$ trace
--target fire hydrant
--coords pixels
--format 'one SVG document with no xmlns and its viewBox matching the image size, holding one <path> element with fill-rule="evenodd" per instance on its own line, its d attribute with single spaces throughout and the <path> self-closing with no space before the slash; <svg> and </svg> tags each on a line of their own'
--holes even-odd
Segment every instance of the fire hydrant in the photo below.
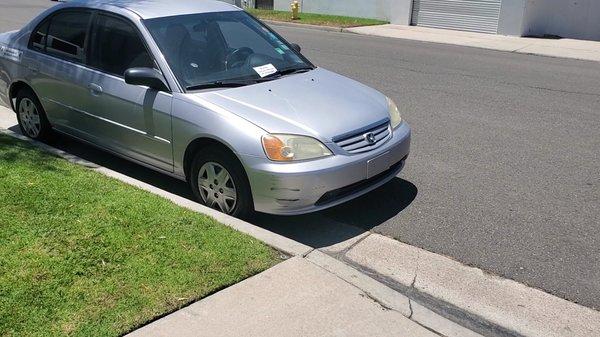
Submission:
<svg viewBox="0 0 600 337">
<path fill-rule="evenodd" d="M 299 18 L 299 14 L 300 6 L 298 1 L 293 1 L 291 5 L 292 16 L 292 20 L 298 20 Z"/>
</svg>

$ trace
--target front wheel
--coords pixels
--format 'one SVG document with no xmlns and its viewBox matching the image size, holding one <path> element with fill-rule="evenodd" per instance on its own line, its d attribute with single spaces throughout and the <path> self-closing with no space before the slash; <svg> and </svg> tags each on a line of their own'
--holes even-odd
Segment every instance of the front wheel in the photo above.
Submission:
<svg viewBox="0 0 600 337">
<path fill-rule="evenodd" d="M 189 180 L 195 196 L 202 204 L 238 218 L 247 218 L 253 211 L 253 205 L 251 193 L 248 181 L 242 166 L 233 155 L 214 149 L 200 150 L 194 159 Z"/>
</svg>

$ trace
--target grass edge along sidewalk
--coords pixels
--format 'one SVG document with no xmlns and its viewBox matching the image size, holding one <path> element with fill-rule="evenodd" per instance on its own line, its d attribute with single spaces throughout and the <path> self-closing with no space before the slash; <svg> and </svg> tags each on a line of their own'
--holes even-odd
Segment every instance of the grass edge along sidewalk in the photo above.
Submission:
<svg viewBox="0 0 600 337">
<path fill-rule="evenodd" d="M 307 13 L 299 13 L 300 18 L 297 20 L 291 20 L 292 12 L 272 10 L 253 9 L 249 8 L 245 10 L 261 20 L 296 23 L 299 24 L 314 25 L 341 28 L 346 28 L 362 26 L 367 26 L 387 24 L 389 22 L 375 19 L 340 16 L 323 14 Z"/>
<path fill-rule="evenodd" d="M 280 261 L 279 253 L 254 238 L 234 230 L 209 217 L 178 206 L 165 199 L 49 154 L 28 143 L 0 133 L 0 243 L 0 315 L 0 335 L 120 335 L 266 269 Z"/>
</svg>

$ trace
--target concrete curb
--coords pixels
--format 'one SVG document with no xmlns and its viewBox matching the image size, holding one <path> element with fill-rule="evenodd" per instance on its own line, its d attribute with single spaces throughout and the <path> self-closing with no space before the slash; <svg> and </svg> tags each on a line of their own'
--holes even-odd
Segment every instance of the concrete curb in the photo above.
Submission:
<svg viewBox="0 0 600 337">
<path fill-rule="evenodd" d="M 397 291 L 345 263 L 318 250 L 314 250 L 305 257 L 310 261 L 359 289 L 367 296 L 387 310 L 393 310 L 400 313 L 406 317 L 427 328 L 441 335 L 449 337 L 481 337 L 481 335 L 437 314 Z"/>
<path fill-rule="evenodd" d="M 399 312 L 409 318 L 412 314 L 410 301 L 407 297 L 397 292 L 342 262 L 315 249 L 305 257 L 311 262 L 336 275 L 340 278 L 362 290 L 366 294 L 385 308 Z"/>
<path fill-rule="evenodd" d="M 600 312 L 560 298 L 517 282 L 487 273 L 480 269 L 468 266 L 444 256 L 411 246 L 378 234 L 370 234 L 346 252 L 340 259 L 395 290 L 418 302 L 426 308 L 412 308 L 414 314 L 429 309 L 466 327 L 485 335 L 502 336 L 564 336 L 575 337 L 600 336 Z M 429 319 L 429 317 L 420 317 L 421 321 Z M 435 322 L 428 322 L 429 326 Z"/>
<path fill-rule="evenodd" d="M 563 39 L 560 45 L 553 45 L 540 42 L 544 40 L 528 37 L 520 37 L 496 35 L 430 28 L 416 27 L 411 26 L 404 29 L 388 29 L 391 25 L 381 25 L 379 26 L 365 26 L 344 28 L 343 32 L 366 36 L 380 37 L 413 41 L 473 48 L 527 55 L 595 62 L 600 61 L 598 54 L 600 44 L 593 46 L 589 45 L 596 42 L 570 39 Z"/>
</svg>

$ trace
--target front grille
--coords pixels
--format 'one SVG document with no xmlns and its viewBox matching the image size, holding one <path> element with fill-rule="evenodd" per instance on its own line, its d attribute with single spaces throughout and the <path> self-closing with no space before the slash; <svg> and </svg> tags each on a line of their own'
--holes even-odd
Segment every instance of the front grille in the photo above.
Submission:
<svg viewBox="0 0 600 337">
<path fill-rule="evenodd" d="M 366 152 L 374 149 L 385 143 L 392 135 L 391 128 L 388 120 L 384 120 L 370 127 L 334 138 L 334 142 L 344 150 L 347 152 L 352 154 Z M 367 134 L 372 134 L 373 137 L 370 142 L 367 138 Z"/>
</svg>

